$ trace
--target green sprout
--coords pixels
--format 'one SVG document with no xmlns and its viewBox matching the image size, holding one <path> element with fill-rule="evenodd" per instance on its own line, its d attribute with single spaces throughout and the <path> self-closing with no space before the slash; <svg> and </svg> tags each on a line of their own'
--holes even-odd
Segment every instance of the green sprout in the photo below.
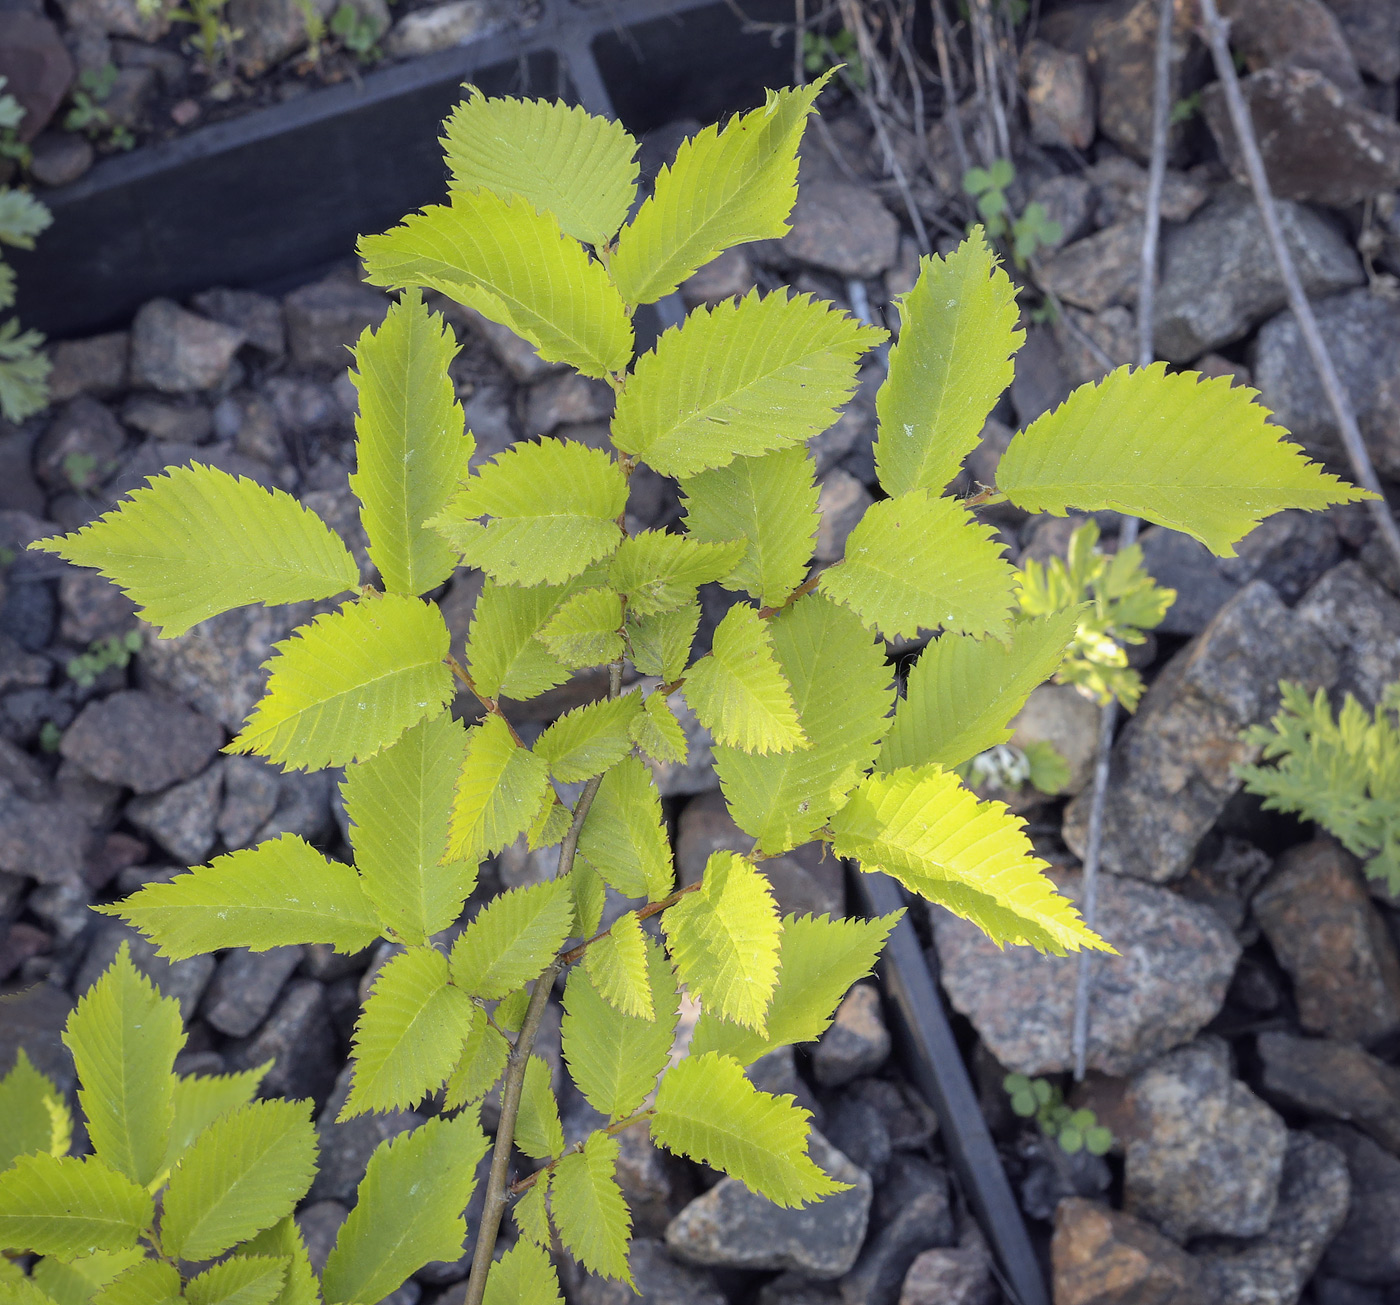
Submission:
<svg viewBox="0 0 1400 1305">
<path fill-rule="evenodd" d="M 132 630 L 121 636 L 113 636 L 93 641 L 86 652 L 75 656 L 66 663 L 66 673 L 80 688 L 90 688 L 101 674 L 111 668 L 126 669 L 133 656 L 142 648 L 142 636 L 139 630 Z"/>
<path fill-rule="evenodd" d="M 1108 1128 L 1098 1123 L 1095 1113 L 1088 1109 L 1071 1110 L 1065 1102 L 1061 1089 L 1044 1078 L 1032 1079 L 1021 1073 L 1009 1073 L 1003 1080 L 1004 1090 L 1009 1094 L 1012 1111 L 1021 1118 L 1034 1119 L 1045 1138 L 1056 1141 L 1066 1154 L 1073 1155 L 1083 1150 L 1094 1156 L 1107 1155 L 1114 1143 L 1113 1133 Z"/>
<path fill-rule="evenodd" d="M 1024 267 L 1040 248 L 1055 246 L 1064 237 L 1061 224 L 1051 219 L 1044 205 L 1038 202 L 1029 203 L 1018 217 L 1013 215 L 1007 193 L 1017 174 L 1010 159 L 998 158 L 987 169 L 975 167 L 968 169 L 963 178 L 963 190 L 973 199 L 978 214 L 990 237 L 997 240 L 1010 238 L 1013 257 L 1018 267 Z"/>
</svg>

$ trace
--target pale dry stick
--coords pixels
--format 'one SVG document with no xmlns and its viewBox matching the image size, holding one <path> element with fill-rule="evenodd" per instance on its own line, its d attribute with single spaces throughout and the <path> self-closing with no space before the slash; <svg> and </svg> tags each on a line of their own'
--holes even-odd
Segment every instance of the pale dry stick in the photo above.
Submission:
<svg viewBox="0 0 1400 1305">
<path fill-rule="evenodd" d="M 482 1305 L 500 1225 L 509 1201 L 508 1176 L 526 1070 L 551 991 L 565 961 L 556 957 L 536 981 L 524 1019 L 507 1061 L 492 1160 L 473 1259 L 463 1305 Z M 558 874 L 559 879 L 571 873 L 583 824 L 603 779 L 599 774 L 588 781 L 577 802 L 570 827 L 561 843 Z M 609 699 L 620 696 L 623 663 L 614 662 L 609 669 Z"/>
<path fill-rule="evenodd" d="M 1010 158 L 1012 153 L 1009 127 L 1001 95 L 999 62 L 996 57 L 993 24 L 987 0 L 972 0 L 973 30 L 974 41 L 984 69 L 999 157 Z"/>
<path fill-rule="evenodd" d="M 1174 9 L 1173 0 L 1160 0 L 1154 65 L 1153 128 L 1138 297 L 1138 366 L 1145 368 L 1155 361 L 1154 321 L 1157 280 L 1157 259 L 1170 118 L 1170 87 Z M 1092 929 L 1096 923 L 1106 801 L 1112 749 L 1120 705 L 1114 697 L 1101 710 L 1091 791 L 1087 840 L 1083 869 L 1081 909 L 1086 926 Z M 1078 954 L 1071 1041 L 1075 1080 L 1083 1080 L 1086 1070 L 1088 1031 L 1094 960 L 1088 948 Z M 1130 515 L 1121 521 L 1118 548 L 1130 547 L 1137 539 L 1139 519 Z"/>
<path fill-rule="evenodd" d="M 954 77 L 949 50 L 951 36 L 950 25 L 943 7 L 943 0 L 931 0 L 935 18 L 934 31 L 934 42 L 943 92 L 943 112 L 950 122 L 953 136 L 954 151 L 958 161 L 960 179 L 967 174 L 970 162 L 967 154 L 958 99 L 958 89 Z"/>
<path fill-rule="evenodd" d="M 795 13 L 793 67 L 793 87 L 805 86 L 804 41 L 806 33 L 806 10 L 805 0 L 795 0 Z"/>
<path fill-rule="evenodd" d="M 1388 506 L 1360 432 L 1350 398 L 1340 380 L 1285 241 L 1248 108 L 1243 97 L 1228 45 L 1228 25 L 1221 20 L 1215 0 L 1201 0 L 1202 28 L 1222 86 L 1230 119 L 1263 223 L 1293 313 L 1338 424 L 1343 444 L 1358 482 L 1378 496 L 1367 505 L 1395 561 L 1400 567 L 1400 531 Z"/>
</svg>

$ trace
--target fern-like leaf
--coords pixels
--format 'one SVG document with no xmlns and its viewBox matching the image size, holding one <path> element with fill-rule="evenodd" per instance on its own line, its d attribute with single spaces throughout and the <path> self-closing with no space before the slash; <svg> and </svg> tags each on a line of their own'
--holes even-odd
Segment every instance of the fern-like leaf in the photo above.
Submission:
<svg viewBox="0 0 1400 1305">
<path fill-rule="evenodd" d="M 79 1096 L 95 1153 L 105 1163 L 143 1187 L 149 1185 L 163 1167 L 167 1136 L 174 1122 L 174 1061 L 185 1040 L 179 1002 L 162 996 L 131 961 L 129 947 L 123 943 L 111 965 L 81 999 L 69 1019 L 63 1039 L 72 1053 L 81 1088 Z"/>
<path fill-rule="evenodd" d="M 653 1139 L 669 1150 L 721 1170 L 781 1207 L 794 1207 L 846 1189 L 847 1185 L 830 1178 L 807 1155 L 810 1113 L 794 1104 L 792 1096 L 777 1097 L 754 1089 L 737 1061 L 712 1052 L 688 1057 L 666 1073 L 658 1093 L 651 1128 Z"/>
<path fill-rule="evenodd" d="M 953 499 L 937 497 L 927 490 L 917 490 L 872 505 L 848 537 L 843 563 L 822 572 L 820 590 L 855 611 L 865 623 L 890 638 L 913 637 L 921 629 L 944 628 L 961 634 L 1004 636 L 1009 628 L 1014 573 L 990 527 L 978 524 L 969 511 Z"/>
<path fill-rule="evenodd" d="M 741 299 L 694 311 L 683 324 L 665 332 L 653 350 L 639 358 L 626 390 L 619 396 L 612 432 L 615 444 L 666 475 L 684 477 L 725 465 L 737 456 L 756 456 L 806 440 L 830 426 L 856 387 L 858 358 L 885 338 L 885 332 L 871 328 L 820 300 L 777 292 L 760 299 L 756 291 Z"/>
<path fill-rule="evenodd" d="M 369 554 L 389 591 L 414 596 L 432 590 L 449 577 L 457 561 L 449 544 L 423 524 L 443 509 L 455 484 L 466 476 L 475 440 L 463 431 L 463 414 L 447 369 L 457 350 L 451 330 L 425 307 L 416 287 L 393 306 L 379 328 L 365 330 L 354 350 L 356 369 L 349 374 L 358 391 L 357 468 L 349 480 L 362 505 L 361 516 L 369 541 Z"/>
<path fill-rule="evenodd" d="M 122 1252 L 135 1246 L 139 1234 L 148 1229 L 154 1216 L 151 1196 L 142 1188 L 95 1157 L 78 1158 L 35 1154 L 21 1156 L 0 1175 L 0 1245 L 69 1260 L 101 1251 Z"/>
<path fill-rule="evenodd" d="M 544 360 L 567 363 L 584 374 L 601 378 L 625 369 L 633 351 L 632 326 L 622 300 L 601 264 L 591 260 L 578 241 L 562 233 L 558 219 L 518 196 L 503 197 L 486 188 L 455 191 L 449 205 L 428 207 L 388 233 L 362 238 L 358 247 L 371 283 L 397 289 L 417 285 L 434 288 L 512 330 L 532 343 Z"/>
<path fill-rule="evenodd" d="M 120 586 L 138 606 L 139 614 L 167 637 L 177 636 L 211 615 L 256 602 L 275 604 L 332 597 L 359 585 L 358 570 L 345 544 L 323 521 L 287 494 L 197 463 L 151 478 L 117 507 L 75 533 L 38 542 L 31 547 L 56 553 L 75 565 L 93 567 Z"/>
<path fill-rule="evenodd" d="M 653 193 L 619 237 L 610 270 L 623 296 L 631 304 L 651 303 L 674 291 L 681 282 L 723 250 L 743 242 L 783 236 L 796 195 L 797 149 L 807 117 L 830 74 L 800 89 L 769 91 L 764 108 L 733 117 L 724 127 L 710 126 L 681 144 L 674 164 L 661 170 Z"/>
<path fill-rule="evenodd" d="M 590 945 L 584 957 L 584 968 L 600 996 L 625 1014 L 651 1020 L 655 1015 L 650 985 L 646 938 L 636 912 L 626 912 L 615 921 L 607 934 Z"/>
<path fill-rule="evenodd" d="M 765 606 L 779 606 L 802 584 L 812 557 L 819 523 L 815 465 L 807 448 L 797 445 L 759 457 L 739 457 L 720 468 L 705 471 L 681 483 L 688 532 L 695 538 L 708 541 L 739 539 L 747 540 L 748 550 L 730 575 L 719 579 L 725 588 L 745 590 Z"/>
<path fill-rule="evenodd" d="M 905 698 L 897 704 L 894 720 L 881 751 L 877 768 L 886 771 L 933 762 L 950 769 L 1012 737 L 1009 722 L 1020 710 L 1033 689 L 1053 676 L 1077 630 L 1079 609 L 1013 624 L 1009 643 L 946 633 L 927 647 L 908 675 Z"/>
<path fill-rule="evenodd" d="M 464 991 L 449 984 L 448 958 L 432 947 L 419 946 L 395 956 L 379 970 L 356 1025 L 353 1048 L 354 1064 L 352 1087 L 339 1118 L 343 1120 L 369 1112 L 411 1108 L 442 1085 L 457 1063 L 463 1044 L 481 1016 Z"/>
<path fill-rule="evenodd" d="M 491 713 L 468 732 L 464 759 L 457 780 L 452 807 L 448 853 L 453 859 L 472 863 L 501 850 L 527 829 L 546 796 L 549 785 L 546 761 L 516 743 L 504 718 Z"/>
<path fill-rule="evenodd" d="M 211 863 L 164 883 L 151 883 L 120 903 L 93 908 L 126 920 L 154 942 L 165 956 L 177 960 L 231 946 L 258 949 L 321 942 L 345 953 L 355 953 L 379 936 L 381 925 L 353 870 L 324 856 L 295 834 L 215 858 Z"/>
<path fill-rule="evenodd" d="M 451 950 L 452 981 L 469 994 L 490 1000 L 502 998 L 541 975 L 570 933 L 573 923 L 572 897 L 567 880 L 549 880 L 542 883 L 505 892 L 487 905 L 465 929 Z"/>
<path fill-rule="evenodd" d="M 617 233 L 633 202 L 639 165 L 635 159 L 638 144 L 619 123 L 559 102 L 484 96 L 477 88 L 469 88 L 467 99 L 457 106 L 444 124 L 443 145 L 454 188 L 485 187 L 503 196 L 520 195 L 536 208 L 553 214 L 566 234 L 593 245 L 604 245 Z"/>
<path fill-rule="evenodd" d="M 441 711 L 454 694 L 451 674 L 444 662 L 450 641 L 447 629 L 437 605 L 402 595 L 384 594 L 345 604 L 335 612 L 324 614 L 275 646 L 266 694 L 253 710 L 240 734 L 225 750 L 264 756 L 289 769 L 316 769 L 363 760 L 390 744 L 412 725 Z"/>
<path fill-rule="evenodd" d="M 625 538 L 610 562 L 609 579 L 613 588 L 626 596 L 629 611 L 642 618 L 677 609 L 693 599 L 699 586 L 721 579 L 732 572 L 746 550 L 746 542 L 741 540 L 705 543 L 667 532 L 652 530 Z"/>
<path fill-rule="evenodd" d="M 645 897 L 653 902 L 669 894 L 673 880 L 672 858 L 660 807 L 660 796 L 649 768 L 637 757 L 627 757 L 604 775 L 581 831 L 579 850 L 607 882 L 626 897 Z"/>
<path fill-rule="evenodd" d="M 501 583 L 523 586 L 563 583 L 615 549 L 623 536 L 616 520 L 626 507 L 627 481 L 619 467 L 607 454 L 575 441 L 548 439 L 514 445 L 496 456 L 451 497 L 444 508 L 428 522 L 461 554 L 466 564 L 477 567 Z"/>
<path fill-rule="evenodd" d="M 880 484 L 891 497 L 922 488 L 938 493 L 957 475 L 963 459 L 977 446 L 986 418 L 1012 378 L 1011 358 L 1026 337 L 1017 327 L 1016 289 L 998 265 L 980 227 L 947 257 L 922 258 L 916 286 L 899 300 L 900 338 L 890 352 L 888 378 L 876 397 L 880 431 L 874 447 Z"/>
<path fill-rule="evenodd" d="M 1268 410 L 1254 402 L 1256 391 L 1232 385 L 1229 377 L 1204 380 L 1195 373 L 1168 374 L 1165 362 L 1142 369 L 1119 368 L 1094 385 L 1080 387 L 1060 407 L 1042 416 L 1013 438 L 998 466 L 998 488 L 1024 510 L 1065 515 L 1071 506 L 1086 511 L 1111 509 L 1138 516 L 1193 536 L 1220 556 L 1234 556 L 1234 544 L 1268 516 L 1286 508 L 1318 509 L 1371 497 L 1309 462 L 1300 448 L 1280 438 L 1285 432 L 1267 422 Z"/>
<path fill-rule="evenodd" d="M 616 1138 L 596 1131 L 588 1136 L 581 1151 L 565 1156 L 556 1166 L 551 1186 L 551 1212 L 562 1243 L 584 1267 L 597 1274 L 632 1284 L 627 1248 L 631 1231 L 631 1216 L 615 1176 L 620 1145 Z"/>
<path fill-rule="evenodd" d="M 576 708 L 559 718 L 542 733 L 533 748 L 535 755 L 547 761 L 552 776 L 565 783 L 578 782 L 602 773 L 629 753 L 632 745 L 631 726 L 642 713 L 643 705 L 640 693 L 630 693 L 615 699 L 606 699 Z"/>
<path fill-rule="evenodd" d="M 1057 893 L 1045 873 L 1045 864 L 1034 857 L 1021 820 L 1010 815 L 1000 802 L 981 802 L 952 774 L 930 765 L 868 777 L 831 823 L 835 851 L 860 861 L 863 867 L 883 869 L 915 892 L 978 924 L 996 943 L 1028 944 L 1057 955 L 1083 948 L 1112 952 L 1111 948 L 1084 925 L 1072 904 Z"/>
<path fill-rule="evenodd" d="M 531 1055 L 527 1063 L 514 1142 L 524 1154 L 540 1160 L 548 1160 L 561 1154 L 564 1149 L 564 1139 L 557 1102 L 550 1083 L 550 1067 L 541 1056 Z"/>
</svg>

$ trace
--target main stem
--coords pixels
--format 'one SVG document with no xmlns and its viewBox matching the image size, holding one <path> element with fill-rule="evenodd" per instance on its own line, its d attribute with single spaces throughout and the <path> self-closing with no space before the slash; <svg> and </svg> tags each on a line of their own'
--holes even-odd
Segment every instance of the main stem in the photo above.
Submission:
<svg viewBox="0 0 1400 1305">
<path fill-rule="evenodd" d="M 509 1198 L 508 1172 L 525 1076 L 531 1052 L 555 981 L 564 964 L 564 957 L 556 958 L 536 981 L 522 1025 L 507 1061 L 491 1166 L 464 1305 L 482 1305 L 500 1226 Z M 583 824 L 600 785 L 602 775 L 591 778 L 577 801 L 570 827 L 561 844 L 558 878 L 571 873 Z M 610 665 L 609 699 L 620 696 L 623 666 L 620 661 Z"/>
</svg>

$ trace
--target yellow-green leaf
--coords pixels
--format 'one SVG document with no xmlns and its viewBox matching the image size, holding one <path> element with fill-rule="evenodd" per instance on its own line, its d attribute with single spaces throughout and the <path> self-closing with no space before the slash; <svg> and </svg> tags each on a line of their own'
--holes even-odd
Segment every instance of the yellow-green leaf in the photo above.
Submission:
<svg viewBox="0 0 1400 1305">
<path fill-rule="evenodd" d="M 588 1136 L 581 1151 L 566 1155 L 556 1166 L 551 1186 L 551 1212 L 562 1243 L 583 1266 L 594 1273 L 631 1284 L 632 1280 L 628 1262 L 628 1245 L 631 1232 L 631 1215 L 615 1176 L 620 1145 L 616 1138 L 596 1131 Z"/>
<path fill-rule="evenodd" d="M 516 742 L 504 718 L 489 713 L 482 722 L 468 730 L 465 754 L 457 780 L 452 809 L 448 854 L 454 859 L 474 864 L 508 845 L 529 827 L 549 787 L 547 762 Z"/>
<path fill-rule="evenodd" d="M 636 912 L 626 912 L 615 921 L 606 935 L 591 943 L 584 956 L 584 969 L 599 994 L 607 1001 L 625 1014 L 651 1020 L 655 1015 L 649 977 L 646 939 Z"/>
<path fill-rule="evenodd" d="M 605 774 L 580 833 L 579 850 L 609 884 L 625 896 L 659 900 L 669 893 L 673 880 L 671 852 L 662 817 L 659 794 L 648 766 L 635 756 L 625 758 Z"/>
</svg>

